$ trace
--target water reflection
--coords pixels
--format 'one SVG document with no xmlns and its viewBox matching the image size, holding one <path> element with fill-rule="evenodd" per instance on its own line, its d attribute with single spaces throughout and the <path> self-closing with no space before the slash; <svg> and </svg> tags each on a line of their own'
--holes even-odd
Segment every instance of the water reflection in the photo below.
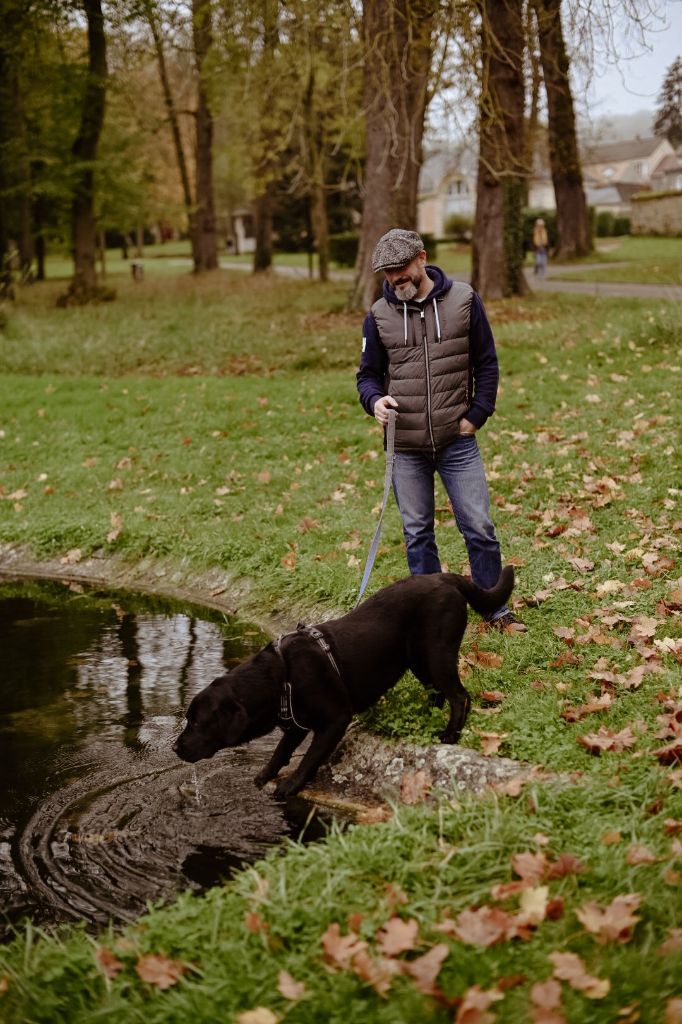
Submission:
<svg viewBox="0 0 682 1024">
<path fill-rule="evenodd" d="M 265 852 L 269 845 L 292 833 L 279 807 L 255 789 L 250 780 L 277 739 L 268 737 L 249 748 L 227 752 L 197 766 L 196 775 L 169 750 L 191 696 L 226 667 L 260 647 L 265 639 L 258 631 L 221 616 L 135 595 L 75 591 L 57 583 L 0 583 L 0 770 L 6 783 L 0 791 L 0 901 L 6 921 L 27 914 L 45 923 L 75 916 L 100 923 L 112 916 L 127 919 L 142 911 L 149 899 L 167 898 L 180 888 L 205 886 Z"/>
</svg>

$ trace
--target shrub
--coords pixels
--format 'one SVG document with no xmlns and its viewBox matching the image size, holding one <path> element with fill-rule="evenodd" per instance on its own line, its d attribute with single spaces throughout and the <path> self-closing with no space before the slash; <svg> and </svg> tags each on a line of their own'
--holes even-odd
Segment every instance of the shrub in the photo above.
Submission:
<svg viewBox="0 0 682 1024">
<path fill-rule="evenodd" d="M 447 237 L 459 242 L 470 241 L 473 227 L 473 217 L 458 213 L 453 213 L 446 219 L 444 227 L 445 233 Z"/>
<path fill-rule="evenodd" d="M 609 237 L 614 235 L 614 227 L 615 219 L 613 214 L 609 211 L 602 211 L 597 213 L 596 218 L 596 233 L 597 237 Z"/>
<path fill-rule="evenodd" d="M 353 232 L 345 232 L 337 234 L 333 234 L 329 236 L 329 252 L 331 260 L 341 266 L 352 267 L 355 265 L 359 243 L 359 237 L 357 233 Z"/>
<path fill-rule="evenodd" d="M 613 231 L 614 236 L 629 235 L 631 223 L 630 218 L 626 216 L 614 216 Z"/>
</svg>

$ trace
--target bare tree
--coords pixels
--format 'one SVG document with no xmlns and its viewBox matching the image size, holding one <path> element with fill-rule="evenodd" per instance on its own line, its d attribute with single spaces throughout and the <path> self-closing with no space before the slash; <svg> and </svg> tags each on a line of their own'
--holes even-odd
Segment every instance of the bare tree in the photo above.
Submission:
<svg viewBox="0 0 682 1024">
<path fill-rule="evenodd" d="M 416 228 L 418 179 L 422 161 L 422 143 L 437 14 L 440 6 L 437 0 L 364 0 L 362 25 L 364 52 L 364 100 L 366 115 L 366 152 L 362 225 L 353 287 L 349 296 L 350 309 L 367 308 L 376 297 L 378 282 L 371 269 L 371 255 L 378 238 L 393 226 Z"/>
<path fill-rule="evenodd" d="M 480 3 L 481 23 L 481 55 L 482 75 L 479 106 L 479 161 L 472 258 L 472 286 L 487 299 L 526 292 L 527 287 L 523 273 L 522 216 L 525 186 L 527 156 L 524 143 L 524 87 L 523 66 L 525 41 L 522 0 L 484 0 Z"/>
<path fill-rule="evenodd" d="M 278 0 L 259 0 L 262 24 L 261 54 L 258 79 L 261 91 L 259 109 L 259 135 L 256 148 L 255 170 L 256 192 L 253 205 L 255 230 L 254 273 L 268 272 L 272 264 L 272 248 L 273 187 L 279 143 L 279 127 L 273 112 L 275 104 L 274 95 L 277 89 L 275 70 L 275 56 L 279 37 L 278 14 Z"/>
<path fill-rule="evenodd" d="M 88 46 L 88 68 L 82 103 L 80 128 L 72 147 L 74 171 L 71 218 L 74 273 L 66 301 L 86 302 L 96 294 L 96 230 L 94 210 L 94 168 L 99 140 L 104 120 L 107 72 L 105 31 L 101 0 L 82 0 L 87 20 Z"/>
<path fill-rule="evenodd" d="M 199 272 L 215 269 L 218 265 L 213 192 L 213 120 L 209 105 L 206 78 L 206 61 L 212 42 L 211 19 L 211 0 L 192 0 L 194 50 L 198 80 L 197 90 L 196 131 L 196 201 L 194 213 L 194 271 Z"/>
<path fill-rule="evenodd" d="M 558 238 L 555 257 L 570 258 L 587 254 L 592 248 L 589 214 L 583 186 L 582 172 L 577 141 L 575 116 L 569 76 L 570 64 L 561 22 L 561 0 L 532 0 L 536 15 L 542 67 L 547 98 L 550 163 L 555 194 Z"/>
</svg>

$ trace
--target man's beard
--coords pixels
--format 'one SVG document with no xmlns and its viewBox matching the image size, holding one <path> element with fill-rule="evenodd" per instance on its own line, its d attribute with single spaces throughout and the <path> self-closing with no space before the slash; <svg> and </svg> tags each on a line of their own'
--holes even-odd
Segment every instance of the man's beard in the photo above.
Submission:
<svg viewBox="0 0 682 1024">
<path fill-rule="evenodd" d="M 402 283 L 398 284 L 394 284 L 394 290 L 397 297 L 400 301 L 407 302 L 411 301 L 416 295 L 422 282 L 423 274 L 414 274 L 410 276 L 406 275 L 404 280 L 400 279 Z"/>
</svg>

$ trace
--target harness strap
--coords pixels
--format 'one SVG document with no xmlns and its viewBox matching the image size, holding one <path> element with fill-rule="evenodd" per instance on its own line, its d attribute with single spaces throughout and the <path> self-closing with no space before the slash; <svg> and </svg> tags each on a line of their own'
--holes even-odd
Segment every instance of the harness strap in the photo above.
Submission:
<svg viewBox="0 0 682 1024">
<path fill-rule="evenodd" d="M 302 729 L 307 729 L 295 719 L 292 700 L 292 688 L 287 665 L 282 648 L 282 642 L 289 637 L 306 634 L 316 641 L 324 652 L 338 676 L 341 674 L 329 644 L 322 633 L 315 626 L 299 623 L 296 631 L 281 635 L 273 643 L 273 648 L 282 665 L 283 671 L 282 687 L 280 693 L 280 698 L 278 718 L 281 727 L 285 730 L 294 725 Z"/>
<path fill-rule="evenodd" d="M 358 606 L 368 583 L 378 548 L 381 534 L 382 526 L 392 482 L 395 445 L 395 433 L 397 414 L 394 409 L 388 409 L 388 423 L 386 439 L 386 456 L 383 498 L 378 523 L 370 546 L 358 595 L 354 605 L 354 610 Z"/>
</svg>

